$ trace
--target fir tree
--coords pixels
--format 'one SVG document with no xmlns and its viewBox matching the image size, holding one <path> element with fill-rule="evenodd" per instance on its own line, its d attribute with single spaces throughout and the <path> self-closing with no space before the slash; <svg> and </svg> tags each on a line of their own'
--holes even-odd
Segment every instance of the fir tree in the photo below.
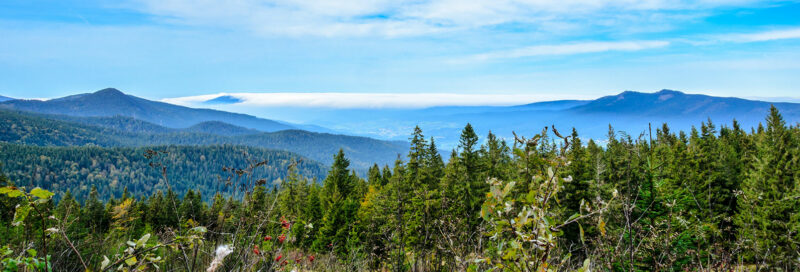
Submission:
<svg viewBox="0 0 800 272">
<path fill-rule="evenodd" d="M 754 259 L 759 262 L 765 259 L 771 269 L 785 268 L 793 266 L 793 262 L 798 258 L 797 243 L 800 238 L 795 230 L 797 222 L 792 220 L 798 209 L 797 198 L 798 192 L 795 172 L 798 168 L 798 159 L 794 150 L 797 145 L 778 110 L 773 105 L 766 120 L 767 124 L 765 130 L 760 128 L 756 138 L 754 155 L 752 167 L 747 171 L 742 187 L 742 194 L 739 198 L 739 207 L 749 207 L 740 211 L 737 220 L 741 238 L 749 248 Z"/>
</svg>

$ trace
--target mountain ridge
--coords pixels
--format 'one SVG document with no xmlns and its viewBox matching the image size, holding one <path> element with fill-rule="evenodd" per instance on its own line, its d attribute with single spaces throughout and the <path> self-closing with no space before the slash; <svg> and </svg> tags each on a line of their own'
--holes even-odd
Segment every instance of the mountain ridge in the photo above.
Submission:
<svg viewBox="0 0 800 272">
<path fill-rule="evenodd" d="M 480 136 L 491 131 L 500 138 L 513 139 L 511 132 L 522 133 L 535 133 L 551 125 L 564 129 L 576 128 L 582 137 L 601 140 L 606 138 L 610 126 L 616 131 L 623 131 L 632 135 L 638 135 L 652 125 L 667 123 L 675 129 L 690 130 L 692 126 L 711 120 L 726 123 L 736 119 L 742 127 L 756 127 L 767 114 L 771 104 L 775 105 L 791 124 L 800 120 L 800 103 L 772 102 L 731 97 L 718 97 L 700 94 L 691 94 L 669 89 L 665 89 L 655 92 L 644 92 L 626 91 L 590 100 L 559 100 L 538 102 L 512 106 L 436 107 L 421 109 L 366 110 L 362 109 L 325 112 L 313 119 L 320 125 L 355 134 L 384 139 L 400 140 L 407 139 L 408 132 L 419 124 L 426 135 L 435 137 L 438 144 L 445 150 L 457 147 L 460 132 L 466 123 L 471 123 Z"/>
<path fill-rule="evenodd" d="M 374 163 L 385 164 L 392 164 L 398 155 L 406 152 L 407 144 L 403 142 L 379 140 L 360 136 L 352 136 L 312 132 L 300 130 L 285 130 L 274 132 L 258 132 L 247 134 L 224 135 L 166 128 L 131 118 L 114 118 L 100 117 L 104 120 L 110 120 L 106 126 L 79 122 L 85 118 L 71 117 L 55 118 L 51 115 L 44 115 L 21 111 L 0 110 L 0 142 L 44 146 L 77 146 L 94 145 L 104 147 L 133 147 L 159 145 L 184 145 L 195 146 L 228 144 L 287 151 L 327 164 L 332 162 L 333 156 L 339 149 L 343 149 L 355 167 L 365 169 Z M 131 126 L 113 122 L 135 121 L 136 129 L 120 130 Z"/>
<path fill-rule="evenodd" d="M 278 121 L 256 117 L 251 115 L 208 109 L 200 109 L 181 106 L 157 101 L 153 101 L 126 94 L 114 88 L 106 88 L 95 92 L 79 94 L 43 101 L 37 100 L 25 100 L 19 99 L 0 102 L 0 108 L 28 111 L 37 113 L 56 114 L 73 116 L 104 117 L 119 115 L 132 117 L 155 124 L 173 128 L 186 128 L 205 121 L 220 121 L 247 128 L 268 132 L 272 132 L 287 129 L 292 129 L 296 127 Z"/>
</svg>

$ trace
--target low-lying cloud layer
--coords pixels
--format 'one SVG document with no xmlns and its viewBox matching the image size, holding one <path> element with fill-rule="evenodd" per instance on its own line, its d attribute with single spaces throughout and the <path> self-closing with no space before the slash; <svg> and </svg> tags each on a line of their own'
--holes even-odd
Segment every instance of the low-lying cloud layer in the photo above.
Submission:
<svg viewBox="0 0 800 272">
<path fill-rule="evenodd" d="M 224 93 L 195 96 L 162 99 L 163 102 L 188 106 L 195 106 L 217 104 L 222 100 L 231 101 L 229 104 L 260 107 L 298 107 L 321 108 L 422 108 L 440 106 L 501 106 L 518 105 L 536 102 L 563 99 L 583 99 L 587 97 L 573 96 L 564 96 L 529 94 L 466 94 L 444 93 L 338 93 L 334 92 L 316 93 L 284 93 Z M 221 97 L 226 99 L 217 99 Z"/>
</svg>

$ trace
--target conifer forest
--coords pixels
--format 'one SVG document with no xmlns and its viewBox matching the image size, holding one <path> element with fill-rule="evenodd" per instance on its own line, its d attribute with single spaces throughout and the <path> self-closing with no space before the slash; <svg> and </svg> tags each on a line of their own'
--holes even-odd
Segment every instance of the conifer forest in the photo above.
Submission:
<svg viewBox="0 0 800 272">
<path fill-rule="evenodd" d="M 457 147 L 443 152 L 418 126 L 409 134 L 410 149 L 391 165 L 373 165 L 365 172 L 352 167 L 346 150 L 340 149 L 325 168 L 286 155 L 250 151 L 247 156 L 223 154 L 238 151 L 230 146 L 191 150 L 192 156 L 164 159 L 181 146 L 117 149 L 92 155 L 134 175 L 117 174 L 126 190 L 111 193 L 106 182 L 82 182 L 80 176 L 68 186 L 43 186 L 73 176 L 61 173 L 35 183 L 21 182 L 28 170 L 2 175 L 0 193 L 0 267 L 7 271 L 503 271 L 800 271 L 800 125 L 788 123 L 774 106 L 758 127 L 743 127 L 734 120 L 708 120 L 687 131 L 673 131 L 668 124 L 654 124 L 636 136 L 609 129 L 605 140 L 589 140 L 568 127 L 548 126 L 539 131 L 515 131 L 514 137 L 504 139 L 491 133 L 479 136 L 470 124 L 463 127 Z M 29 150 L 7 143 L 2 151 L 24 165 L 41 165 L 39 153 L 69 161 L 55 150 Z M 195 173 L 190 180 L 181 179 L 180 171 Z M 289 173 L 280 175 L 277 166 Z"/>
</svg>

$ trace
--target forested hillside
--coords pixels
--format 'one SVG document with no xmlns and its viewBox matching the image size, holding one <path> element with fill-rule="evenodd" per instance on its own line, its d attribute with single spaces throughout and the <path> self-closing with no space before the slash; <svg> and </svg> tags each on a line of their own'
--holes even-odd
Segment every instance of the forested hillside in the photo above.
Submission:
<svg viewBox="0 0 800 272">
<path fill-rule="evenodd" d="M 88 146 L 84 147 L 42 147 L 0 143 L 0 161 L 4 173 L 19 186 L 39 187 L 55 192 L 57 200 L 68 190 L 76 199 L 85 200 L 94 186 L 100 199 L 120 198 L 126 190 L 129 196 L 145 196 L 157 191 L 166 191 L 170 189 L 181 194 L 191 189 L 209 199 L 218 191 L 229 196 L 239 184 L 235 179 L 229 184 L 220 185 L 218 179 L 227 179 L 227 174 L 222 168 L 245 169 L 251 161 L 265 161 L 265 164 L 256 170 L 264 181 L 264 185 L 271 188 L 287 176 L 289 166 L 295 162 L 299 173 L 313 179 L 321 179 L 324 175 L 324 165 L 289 152 L 230 145 L 218 145 L 198 147 L 192 146 L 162 146 L 105 148 Z M 156 156 L 149 155 L 148 150 L 159 152 Z M 162 170 L 165 170 L 169 184 L 164 179 Z"/>
<path fill-rule="evenodd" d="M 794 271 L 800 264 L 800 127 L 786 123 L 774 107 L 763 124 L 752 130 L 740 127 L 736 122 L 723 125 L 706 122 L 689 131 L 673 131 L 665 123 L 638 137 L 616 132 L 610 127 L 606 145 L 581 141 L 578 131 L 549 127 L 534 135 L 516 134 L 513 142 L 506 142 L 491 134 L 480 140 L 471 124 L 463 128 L 458 146 L 444 163 L 433 141 L 416 128 L 406 157 L 390 167 L 371 167 L 365 180 L 353 174 L 345 152 L 338 151 L 321 185 L 294 171 L 276 191 L 260 184 L 261 172 L 238 172 L 246 182 L 233 199 L 218 194 L 205 203 L 192 190 L 181 197 L 163 192 L 137 198 L 122 196 L 102 203 L 94 192 L 82 203 L 67 195 L 56 203 L 49 192 L 10 180 L 11 186 L 1 188 L 3 210 L 0 243 L 7 245 L 4 264 L 44 266 L 46 255 L 54 271 L 100 270 L 229 271 L 718 271 Z M 223 185 L 212 181 L 207 188 Z"/>
<path fill-rule="evenodd" d="M 223 121 L 237 125 L 268 132 L 298 128 L 284 123 L 243 114 L 233 113 L 208 109 L 195 109 L 161 102 L 153 101 L 125 94 L 115 88 L 106 88 L 93 93 L 86 93 L 43 101 L 37 100 L 23 100 L 23 99 L 0 102 L 0 108 L 50 114 L 97 117 L 126 116 L 173 128 L 183 128 L 207 121 Z"/>
<path fill-rule="evenodd" d="M 341 149 L 347 151 L 356 167 L 363 170 L 374 163 L 389 164 L 407 148 L 407 143 L 382 141 L 364 137 L 318 133 L 299 130 L 286 130 L 269 133 L 254 131 L 220 122 L 206 122 L 184 129 L 172 129 L 145 122 L 128 117 L 81 117 L 42 115 L 23 112 L 0 110 L 0 141 L 28 145 L 51 146 L 71 146 L 94 145 L 105 147 L 123 147 L 165 145 L 195 145 L 230 144 L 289 151 L 329 165 L 332 161 L 332 154 Z"/>
</svg>

